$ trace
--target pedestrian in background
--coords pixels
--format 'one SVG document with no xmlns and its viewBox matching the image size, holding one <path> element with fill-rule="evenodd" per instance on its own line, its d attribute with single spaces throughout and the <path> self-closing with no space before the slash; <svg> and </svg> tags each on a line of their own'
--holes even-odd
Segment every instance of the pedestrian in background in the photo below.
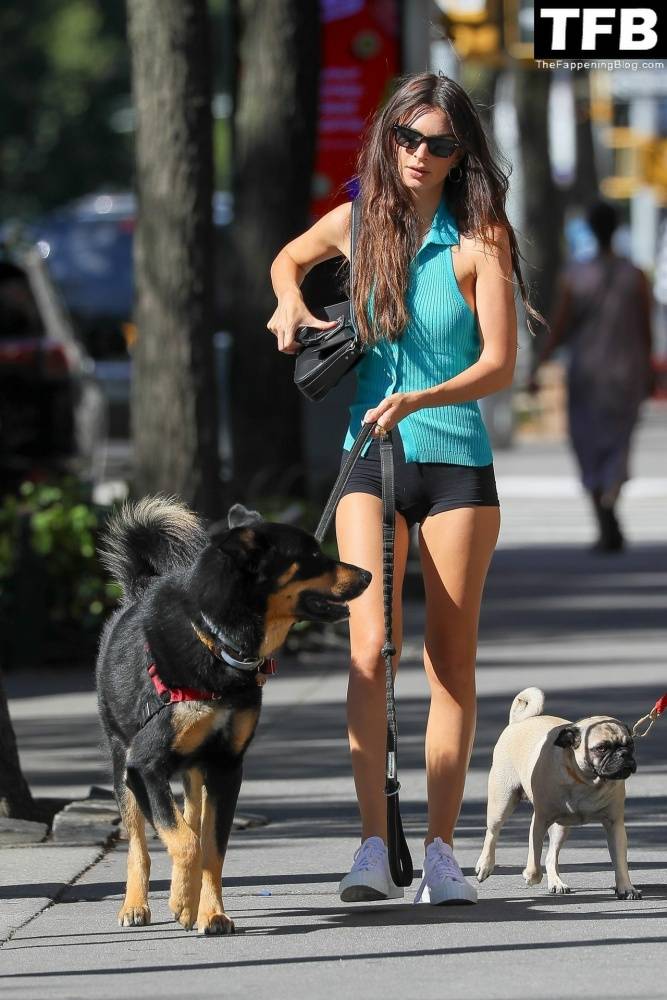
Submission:
<svg viewBox="0 0 667 1000">
<path fill-rule="evenodd" d="M 644 272 L 612 250 L 612 236 L 618 224 L 617 211 L 608 203 L 599 200 L 590 208 L 587 221 L 598 242 L 598 253 L 591 261 L 571 263 L 564 271 L 559 281 L 559 294 L 550 333 L 534 364 L 529 389 L 537 390 L 536 372 L 561 344 L 568 348 L 567 377 L 569 437 L 579 465 L 582 482 L 591 499 L 600 534 L 593 549 L 602 552 L 618 552 L 624 547 L 624 537 L 619 524 L 616 507 L 622 485 L 628 478 L 629 452 L 642 401 L 649 395 L 651 383 L 651 291 Z"/>
<path fill-rule="evenodd" d="M 348 691 L 348 732 L 362 828 L 360 846 L 339 889 L 344 902 L 402 897 L 404 891 L 391 880 L 387 852 L 387 814 L 384 786 L 386 724 L 382 568 L 382 507 L 378 435 L 392 430 L 395 467 L 396 522 L 393 620 L 397 670 L 402 638 L 402 589 L 411 527 L 417 523 L 426 601 L 424 660 L 431 696 L 426 735 L 428 815 L 424 877 L 417 899 L 434 904 L 476 902 L 476 892 L 463 875 L 453 853 L 453 838 L 474 738 L 476 715 L 475 672 L 478 621 L 484 582 L 497 539 L 500 520 L 491 449 L 477 400 L 511 384 L 516 358 L 515 274 L 528 314 L 539 317 L 526 300 L 516 240 L 505 211 L 507 177 L 494 160 L 473 101 L 458 84 L 444 76 L 423 74 L 405 79 L 369 124 L 358 165 L 360 229 L 355 258 L 354 296 L 358 330 L 368 349 L 356 369 L 357 391 L 344 448 L 349 449 L 363 422 L 377 422 L 338 504 L 336 528 L 340 558 L 373 572 L 372 584 L 350 607 L 351 664 Z M 281 251 L 271 269 L 278 305 L 268 324 L 282 352 L 295 352 L 295 332 L 302 325 L 322 327 L 306 307 L 298 285 L 317 262 L 350 253 L 350 203 L 335 208 Z"/>
</svg>

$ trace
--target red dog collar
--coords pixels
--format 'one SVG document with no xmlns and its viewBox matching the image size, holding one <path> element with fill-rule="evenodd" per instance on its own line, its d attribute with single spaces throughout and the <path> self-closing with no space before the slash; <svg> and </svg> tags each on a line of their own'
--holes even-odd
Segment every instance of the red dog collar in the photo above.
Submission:
<svg viewBox="0 0 667 1000">
<path fill-rule="evenodd" d="M 215 692 L 187 687 L 176 687 L 172 688 L 166 685 L 160 677 L 148 643 L 144 644 L 147 671 L 156 692 L 143 705 L 141 711 L 142 727 L 156 714 L 169 705 L 176 703 L 192 701 L 198 702 L 205 701 L 220 700 L 221 696 Z M 266 658 L 257 669 L 256 678 L 260 686 L 265 683 L 265 677 L 259 675 L 274 675 L 277 671 L 276 659 Z"/>
<path fill-rule="evenodd" d="M 218 700 L 221 696 L 214 692 L 186 687 L 178 688 L 171 688 L 164 684 L 157 671 L 154 661 L 148 667 L 148 673 L 158 696 L 165 705 L 181 702 L 192 701 L 199 701 Z"/>
<path fill-rule="evenodd" d="M 155 663 L 151 662 L 148 667 L 148 672 L 157 694 L 165 705 L 180 702 L 218 700 L 221 696 L 214 692 L 186 687 L 180 687 L 170 688 L 163 682 L 158 673 Z M 268 657 L 258 669 L 259 674 L 275 675 L 277 671 L 276 660 Z M 163 697 L 168 694 L 168 698 Z"/>
</svg>

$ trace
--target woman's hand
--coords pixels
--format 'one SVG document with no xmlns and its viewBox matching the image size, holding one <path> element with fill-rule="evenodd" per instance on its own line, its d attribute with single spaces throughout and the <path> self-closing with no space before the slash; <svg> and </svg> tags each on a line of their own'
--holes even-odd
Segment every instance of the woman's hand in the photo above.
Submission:
<svg viewBox="0 0 667 1000">
<path fill-rule="evenodd" d="M 278 351 L 289 354 L 297 354 L 302 349 L 295 339 L 298 328 L 306 326 L 324 330 L 333 328 L 338 321 L 323 321 L 316 318 L 311 314 L 304 302 L 300 291 L 296 290 L 287 292 L 280 297 L 276 308 L 267 325 L 267 329 L 276 336 Z"/>
<path fill-rule="evenodd" d="M 368 410 L 364 416 L 363 423 L 377 423 L 372 432 L 372 437 L 379 437 L 384 433 L 391 430 L 407 415 L 419 409 L 416 393 L 395 393 L 384 399 L 374 408 Z"/>
</svg>

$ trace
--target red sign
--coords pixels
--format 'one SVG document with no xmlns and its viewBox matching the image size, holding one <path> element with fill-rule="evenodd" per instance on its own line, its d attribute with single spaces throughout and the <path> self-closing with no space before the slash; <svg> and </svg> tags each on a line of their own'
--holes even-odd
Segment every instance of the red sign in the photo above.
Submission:
<svg viewBox="0 0 667 1000">
<path fill-rule="evenodd" d="M 315 219 L 350 197 L 347 186 L 353 177 L 362 132 L 371 114 L 385 97 L 392 79 L 398 74 L 400 66 L 399 0 L 320 0 L 322 28 L 322 58 L 320 76 L 320 112 L 311 210 Z"/>
</svg>

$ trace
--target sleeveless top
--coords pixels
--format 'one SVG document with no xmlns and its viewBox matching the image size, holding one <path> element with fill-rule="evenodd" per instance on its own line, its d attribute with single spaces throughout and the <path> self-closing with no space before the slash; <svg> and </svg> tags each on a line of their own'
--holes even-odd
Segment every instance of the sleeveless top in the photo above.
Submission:
<svg viewBox="0 0 667 1000">
<path fill-rule="evenodd" d="M 398 341 L 381 340 L 368 349 L 355 369 L 357 383 L 356 396 L 350 408 L 350 421 L 343 447 L 349 451 L 360 428 L 365 412 L 393 393 L 423 390 L 449 380 L 476 362 L 482 348 L 475 316 L 460 291 L 453 267 L 451 247 L 459 244 L 459 231 L 443 197 L 424 241 L 411 264 L 406 300 L 410 321 Z M 491 464 L 493 455 L 477 401 L 419 409 L 402 419 L 398 425 L 407 462 L 429 462 L 481 466 Z M 365 455 L 372 442 L 370 437 L 360 454 Z"/>
</svg>

